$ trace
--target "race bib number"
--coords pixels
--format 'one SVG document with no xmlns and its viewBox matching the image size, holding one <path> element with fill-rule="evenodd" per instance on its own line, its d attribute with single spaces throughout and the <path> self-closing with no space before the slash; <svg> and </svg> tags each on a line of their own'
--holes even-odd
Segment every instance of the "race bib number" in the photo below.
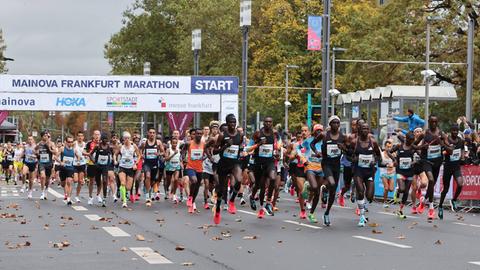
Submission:
<svg viewBox="0 0 480 270">
<path fill-rule="evenodd" d="M 69 167 L 73 166 L 74 157 L 73 159 L 73 157 L 65 156 L 63 158 L 64 165 L 67 167 Z"/>
<path fill-rule="evenodd" d="M 310 155 L 309 161 L 310 160 L 312 162 L 317 163 L 321 163 L 322 159 L 321 157 L 317 157 L 315 153 L 315 152 L 312 151 Z"/>
<path fill-rule="evenodd" d="M 226 149 L 225 150 L 223 154 L 224 157 L 232 159 L 236 159 L 238 158 L 239 146 L 240 145 L 232 145 Z"/>
<path fill-rule="evenodd" d="M 146 159 L 156 159 L 157 157 L 157 149 L 148 148 L 150 149 L 146 149 Z"/>
<path fill-rule="evenodd" d="M 373 155 L 368 155 L 360 154 L 358 160 L 358 166 L 362 168 L 370 168 L 372 163 L 373 163 Z"/>
<path fill-rule="evenodd" d="M 203 156 L 203 149 L 195 149 L 191 150 L 191 160 L 201 160 Z"/>
<path fill-rule="evenodd" d="M 108 163 L 108 161 L 109 159 L 107 155 L 99 155 L 98 158 L 98 164 L 101 165 L 107 165 Z"/>
<path fill-rule="evenodd" d="M 441 146 L 439 145 L 431 145 L 428 147 L 427 154 L 427 159 L 436 159 L 441 157 Z"/>
<path fill-rule="evenodd" d="M 336 158 L 340 156 L 341 154 L 341 153 L 340 149 L 339 149 L 337 144 L 327 144 L 327 156 L 330 158 Z"/>
<path fill-rule="evenodd" d="M 401 157 L 403 158 L 399 158 L 399 168 L 404 170 L 409 169 L 411 168 L 412 160 L 410 157 Z"/>
<path fill-rule="evenodd" d="M 26 162 L 30 163 L 34 163 L 35 161 L 35 156 L 31 154 L 27 154 L 29 155 L 26 155 L 25 160 Z"/>
<path fill-rule="evenodd" d="M 259 148 L 259 157 L 268 158 L 274 157 L 273 156 L 273 144 L 264 144 L 266 145 L 261 145 Z"/>
<path fill-rule="evenodd" d="M 208 158 L 204 160 L 203 165 L 203 171 L 206 173 L 213 174 L 213 167 L 212 167 L 213 165 L 211 161 Z"/>
<path fill-rule="evenodd" d="M 125 168 L 129 168 L 133 167 L 134 163 L 134 162 L 133 158 L 129 157 L 122 157 L 120 161 L 120 166 Z"/>
<path fill-rule="evenodd" d="M 50 162 L 50 158 L 49 154 L 43 153 L 44 154 L 40 154 L 40 162 L 43 163 L 48 163 Z"/>
<path fill-rule="evenodd" d="M 451 156 L 450 157 L 450 161 L 459 161 L 461 157 L 461 149 L 454 149 Z"/>
</svg>

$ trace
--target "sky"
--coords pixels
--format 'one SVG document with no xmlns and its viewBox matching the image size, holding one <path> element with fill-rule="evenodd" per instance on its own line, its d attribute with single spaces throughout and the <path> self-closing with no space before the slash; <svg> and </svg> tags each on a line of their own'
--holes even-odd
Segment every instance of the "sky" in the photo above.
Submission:
<svg viewBox="0 0 480 270">
<path fill-rule="evenodd" d="M 122 26 L 122 14 L 135 0 L 0 0 L 0 28 L 3 32 L 4 41 L 7 47 L 4 53 L 5 57 L 14 58 L 15 62 L 7 62 L 8 74 L 81 75 L 108 75 L 111 69 L 107 61 L 104 57 L 104 46 L 109 40 L 112 35 L 120 30 Z"/>
</svg>

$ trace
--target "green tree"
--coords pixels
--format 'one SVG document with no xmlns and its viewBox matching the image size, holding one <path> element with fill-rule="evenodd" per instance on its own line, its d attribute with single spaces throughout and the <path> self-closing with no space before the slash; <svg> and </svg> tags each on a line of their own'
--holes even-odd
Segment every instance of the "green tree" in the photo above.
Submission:
<svg viewBox="0 0 480 270">
<path fill-rule="evenodd" d="M 5 64 L 6 63 L 2 60 L 4 56 L 4 52 L 6 48 L 6 46 L 3 37 L 3 32 L 0 28 L 0 73 L 3 73 L 7 71 Z"/>
</svg>

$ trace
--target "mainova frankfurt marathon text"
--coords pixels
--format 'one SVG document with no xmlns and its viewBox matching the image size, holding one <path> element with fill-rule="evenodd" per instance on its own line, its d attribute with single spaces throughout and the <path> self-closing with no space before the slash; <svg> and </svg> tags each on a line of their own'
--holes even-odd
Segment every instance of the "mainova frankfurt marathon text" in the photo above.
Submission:
<svg viewBox="0 0 480 270">
<path fill-rule="evenodd" d="M 80 80 L 72 80 L 64 79 L 66 80 L 32 79 L 13 79 L 12 82 L 12 87 L 16 87 L 19 88 L 23 87 L 58 88 L 59 86 L 63 88 L 121 88 L 121 82 L 123 82 L 123 88 L 179 88 L 181 84 L 177 81 L 162 81 L 150 80 L 146 81 L 128 80 L 121 81 L 121 80 L 93 80 L 88 79 Z"/>
</svg>

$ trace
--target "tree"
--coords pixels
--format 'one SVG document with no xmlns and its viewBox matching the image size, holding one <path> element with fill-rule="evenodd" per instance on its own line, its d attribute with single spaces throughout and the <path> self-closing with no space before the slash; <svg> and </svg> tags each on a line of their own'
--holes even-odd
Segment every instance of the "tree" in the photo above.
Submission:
<svg viewBox="0 0 480 270">
<path fill-rule="evenodd" d="M 6 48 L 6 46 L 3 37 L 3 32 L 0 28 L 0 73 L 3 73 L 7 71 L 5 61 L 1 60 L 4 58 L 4 52 Z"/>
</svg>

